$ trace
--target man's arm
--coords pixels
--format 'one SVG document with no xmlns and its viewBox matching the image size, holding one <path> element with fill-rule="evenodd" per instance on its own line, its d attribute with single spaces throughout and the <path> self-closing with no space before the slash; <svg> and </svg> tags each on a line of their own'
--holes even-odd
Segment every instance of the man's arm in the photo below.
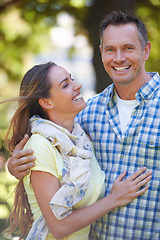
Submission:
<svg viewBox="0 0 160 240">
<path fill-rule="evenodd" d="M 34 151 L 30 149 L 27 149 L 23 150 L 23 148 L 28 140 L 29 138 L 30 137 L 26 134 L 22 140 L 16 145 L 15 149 L 12 154 L 12 156 L 8 159 L 7 163 L 8 171 L 9 171 L 11 175 L 15 176 L 16 178 L 20 180 L 21 179 L 30 172 L 30 170 L 34 165 L 35 157 L 32 155 Z"/>
</svg>

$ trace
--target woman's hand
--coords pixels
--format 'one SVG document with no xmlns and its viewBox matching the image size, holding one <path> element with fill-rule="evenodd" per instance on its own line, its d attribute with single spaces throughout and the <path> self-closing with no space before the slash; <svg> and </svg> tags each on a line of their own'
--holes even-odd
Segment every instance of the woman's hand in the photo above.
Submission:
<svg viewBox="0 0 160 240">
<path fill-rule="evenodd" d="M 152 172 L 150 171 L 143 173 L 146 169 L 146 167 L 144 167 L 138 170 L 129 177 L 127 179 L 123 180 L 126 174 L 126 171 L 119 175 L 115 181 L 114 180 L 113 186 L 111 190 L 111 194 L 113 198 L 117 203 L 117 207 L 123 206 L 129 203 L 137 197 L 145 192 L 149 187 L 149 185 L 146 186 L 144 185 L 150 181 L 152 176 L 151 177 Z M 140 189 L 143 185 L 145 187 L 143 187 L 144 188 Z"/>
<path fill-rule="evenodd" d="M 11 175 L 15 176 L 16 178 L 20 180 L 26 175 L 30 172 L 30 167 L 31 169 L 34 165 L 35 157 L 31 154 L 33 154 L 33 150 L 29 149 L 27 149 L 23 150 L 24 145 L 25 145 L 29 138 L 30 137 L 26 134 L 22 140 L 16 145 L 15 149 L 12 154 L 12 156 L 8 159 L 7 164 L 8 169 Z"/>
</svg>

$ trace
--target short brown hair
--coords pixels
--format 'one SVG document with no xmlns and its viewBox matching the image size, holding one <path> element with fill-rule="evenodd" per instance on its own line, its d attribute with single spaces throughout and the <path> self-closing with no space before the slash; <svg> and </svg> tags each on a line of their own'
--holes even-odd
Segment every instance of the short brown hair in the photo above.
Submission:
<svg viewBox="0 0 160 240">
<path fill-rule="evenodd" d="M 136 25 L 138 32 L 139 39 L 143 50 L 144 48 L 148 42 L 149 41 L 148 38 L 147 30 L 144 23 L 134 16 L 133 16 L 130 14 L 122 12 L 113 11 L 108 15 L 104 16 L 104 18 L 101 23 L 99 28 L 99 32 L 101 47 L 103 42 L 102 37 L 103 39 L 103 34 L 106 28 L 110 25 L 118 25 L 132 23 Z"/>
</svg>

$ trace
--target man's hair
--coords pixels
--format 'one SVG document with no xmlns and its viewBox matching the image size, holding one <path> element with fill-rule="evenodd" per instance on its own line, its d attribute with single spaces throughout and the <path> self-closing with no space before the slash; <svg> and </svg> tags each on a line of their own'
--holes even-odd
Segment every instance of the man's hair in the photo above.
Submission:
<svg viewBox="0 0 160 240">
<path fill-rule="evenodd" d="M 149 41 L 148 38 L 147 30 L 144 23 L 134 16 L 126 13 L 126 14 L 122 12 L 113 11 L 108 15 L 104 16 L 104 18 L 101 23 L 100 26 L 99 30 L 100 42 L 100 43 L 102 47 L 103 39 L 103 34 L 106 28 L 110 25 L 118 25 L 132 23 L 136 25 L 138 32 L 139 39 L 143 50 L 144 48 Z"/>
</svg>

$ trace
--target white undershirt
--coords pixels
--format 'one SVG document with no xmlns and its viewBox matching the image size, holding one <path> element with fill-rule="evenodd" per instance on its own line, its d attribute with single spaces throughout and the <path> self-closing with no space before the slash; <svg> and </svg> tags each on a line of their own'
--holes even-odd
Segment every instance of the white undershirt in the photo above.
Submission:
<svg viewBox="0 0 160 240">
<path fill-rule="evenodd" d="M 133 110 L 138 104 L 137 100 L 136 99 L 132 100 L 122 100 L 117 94 L 116 92 L 116 98 L 118 110 L 119 113 L 120 125 L 122 133 L 125 132 L 126 128 L 127 125 L 129 121 Z"/>
</svg>

